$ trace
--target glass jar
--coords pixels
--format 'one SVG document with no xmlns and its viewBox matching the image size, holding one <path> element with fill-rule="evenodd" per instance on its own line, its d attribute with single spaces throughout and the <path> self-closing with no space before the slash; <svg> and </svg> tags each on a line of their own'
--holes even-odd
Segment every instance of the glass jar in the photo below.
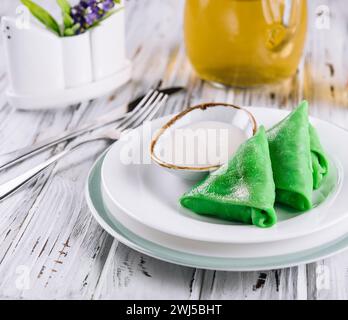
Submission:
<svg viewBox="0 0 348 320">
<path fill-rule="evenodd" d="M 184 33 L 187 54 L 194 68 L 201 78 L 213 82 L 242 87 L 260 85 L 275 82 L 290 77 L 295 73 L 301 57 L 304 45 L 307 27 L 307 5 L 306 0 L 186 0 Z"/>
</svg>

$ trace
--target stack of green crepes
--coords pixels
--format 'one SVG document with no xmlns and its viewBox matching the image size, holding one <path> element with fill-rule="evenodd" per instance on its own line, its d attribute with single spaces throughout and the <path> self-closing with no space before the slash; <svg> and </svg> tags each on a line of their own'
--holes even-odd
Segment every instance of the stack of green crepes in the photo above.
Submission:
<svg viewBox="0 0 348 320">
<path fill-rule="evenodd" d="M 275 201 L 302 211 L 312 209 L 312 190 L 319 188 L 324 176 L 328 174 L 328 161 L 321 145 L 315 129 L 308 121 L 308 104 L 305 100 L 295 110 L 284 119 L 266 132 L 262 125 L 254 136 L 242 144 L 232 159 L 226 164 L 197 184 L 188 192 L 183 195 L 180 200 L 181 205 L 199 214 L 213 216 L 223 219 L 243 222 L 261 227 L 269 227 L 275 224 L 277 219 L 274 207 Z"/>
</svg>

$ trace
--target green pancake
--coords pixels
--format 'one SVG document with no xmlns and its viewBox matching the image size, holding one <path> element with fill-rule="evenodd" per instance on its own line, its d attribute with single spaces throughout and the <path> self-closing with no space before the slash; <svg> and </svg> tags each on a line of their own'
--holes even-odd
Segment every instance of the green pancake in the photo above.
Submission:
<svg viewBox="0 0 348 320">
<path fill-rule="evenodd" d="M 196 185 L 188 192 L 181 197 L 180 202 L 182 206 L 202 215 L 208 215 L 227 220 L 238 221 L 255 225 L 259 227 L 269 227 L 275 224 L 277 219 L 274 209 L 275 191 L 275 187 L 273 179 L 270 155 L 265 131 L 262 126 L 255 135 L 240 146 L 234 157 L 230 159 L 228 163 L 218 169 Z"/>
<path fill-rule="evenodd" d="M 319 137 L 314 127 L 310 123 L 309 127 L 310 141 L 312 163 L 313 189 L 318 189 L 320 186 L 324 177 L 328 174 L 329 163 L 325 153 L 319 139 Z"/>
<path fill-rule="evenodd" d="M 308 103 L 304 100 L 297 108 L 284 119 L 267 132 L 271 160 L 274 180 L 276 189 L 276 201 L 302 211 L 312 208 L 312 194 L 313 186 L 312 163 L 312 159 L 310 147 L 310 140 L 308 116 Z"/>
</svg>

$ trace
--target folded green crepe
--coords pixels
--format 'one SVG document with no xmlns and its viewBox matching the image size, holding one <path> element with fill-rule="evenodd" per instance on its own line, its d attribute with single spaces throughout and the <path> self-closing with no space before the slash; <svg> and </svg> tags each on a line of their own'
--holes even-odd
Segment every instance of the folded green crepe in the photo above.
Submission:
<svg viewBox="0 0 348 320">
<path fill-rule="evenodd" d="M 312 208 L 312 190 L 319 188 L 324 177 L 328 172 L 328 160 L 322 147 L 317 133 L 314 127 L 308 122 L 308 103 L 304 100 L 297 108 L 284 119 L 267 132 L 273 172 L 276 189 L 276 201 L 287 205 L 299 210 L 307 210 Z"/>
<path fill-rule="evenodd" d="M 308 116 L 308 103 L 304 101 L 293 112 L 267 132 L 274 180 L 276 188 L 276 201 L 282 203 L 300 210 L 309 210 L 312 206 L 312 192 L 313 188 L 312 161 L 310 147 L 310 140 Z"/>
<path fill-rule="evenodd" d="M 239 221 L 261 227 L 269 227 L 276 223 L 277 218 L 274 210 L 275 190 L 266 133 L 262 126 L 255 135 L 240 146 L 234 157 L 226 164 L 211 174 L 206 178 L 193 187 L 193 189 L 182 196 L 180 200 L 181 205 L 199 214 L 213 216 L 227 220 Z"/>
<path fill-rule="evenodd" d="M 312 164 L 313 185 L 313 189 L 318 189 L 320 186 L 324 177 L 328 172 L 329 163 L 319 139 L 319 137 L 314 127 L 310 123 L 309 127 L 310 141 Z"/>
</svg>

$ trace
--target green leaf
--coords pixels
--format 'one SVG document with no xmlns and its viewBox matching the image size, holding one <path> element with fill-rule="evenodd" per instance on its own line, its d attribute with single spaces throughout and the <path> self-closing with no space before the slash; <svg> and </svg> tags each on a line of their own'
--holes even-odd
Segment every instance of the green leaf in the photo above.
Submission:
<svg viewBox="0 0 348 320">
<path fill-rule="evenodd" d="M 74 22 L 73 18 L 71 16 L 71 6 L 68 0 L 56 0 L 57 3 L 61 9 L 64 27 L 63 30 L 63 33 L 65 36 L 66 32 L 64 29 L 65 29 L 69 28 L 73 26 Z M 69 33 L 70 31 L 68 30 L 67 32 Z"/>
<path fill-rule="evenodd" d="M 66 37 L 70 36 L 74 36 L 75 34 L 72 28 L 66 28 L 64 31 L 64 36 L 68 36 Z"/>
<path fill-rule="evenodd" d="M 64 31 L 64 35 L 65 37 L 74 36 L 75 34 L 72 29 L 73 28 L 66 28 Z"/>
<path fill-rule="evenodd" d="M 21 0 L 22 4 L 26 6 L 34 17 L 35 17 L 49 29 L 55 33 L 60 36 L 60 29 L 59 25 L 56 20 L 52 17 L 50 13 L 40 6 L 30 0 Z"/>
<path fill-rule="evenodd" d="M 64 12 L 63 13 L 63 20 L 65 28 L 69 28 L 70 27 L 74 24 L 74 21 L 72 17 L 68 14 Z"/>
<path fill-rule="evenodd" d="M 121 2 L 121 0 L 115 0 L 113 1 L 117 4 L 120 4 Z"/>
<path fill-rule="evenodd" d="M 79 29 L 80 28 L 80 24 L 78 23 L 74 25 L 70 28 L 66 28 L 64 31 L 64 36 L 72 36 L 76 35 L 76 33 Z"/>
<path fill-rule="evenodd" d="M 65 13 L 69 15 L 70 15 L 71 10 L 71 6 L 69 2 L 66 0 L 56 0 L 57 3 L 61 9 L 63 13 Z"/>
</svg>

